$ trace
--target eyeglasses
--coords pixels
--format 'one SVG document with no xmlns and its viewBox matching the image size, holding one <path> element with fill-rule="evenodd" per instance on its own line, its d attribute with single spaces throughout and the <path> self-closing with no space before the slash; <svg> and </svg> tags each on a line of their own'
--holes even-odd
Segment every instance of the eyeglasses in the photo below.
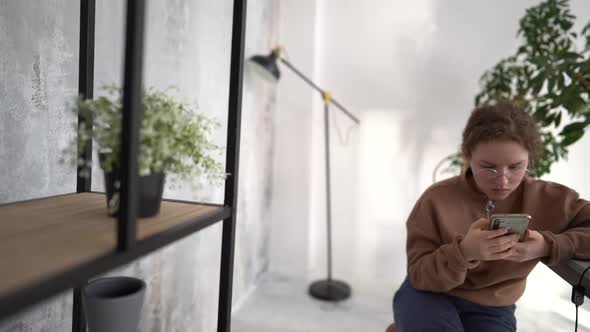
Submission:
<svg viewBox="0 0 590 332">
<path fill-rule="evenodd" d="M 501 177 L 505 176 L 509 182 L 510 181 L 523 175 L 528 170 L 524 167 L 507 168 L 501 172 L 494 168 L 490 167 L 482 167 L 475 171 L 476 174 L 490 181 L 494 181 Z"/>
</svg>

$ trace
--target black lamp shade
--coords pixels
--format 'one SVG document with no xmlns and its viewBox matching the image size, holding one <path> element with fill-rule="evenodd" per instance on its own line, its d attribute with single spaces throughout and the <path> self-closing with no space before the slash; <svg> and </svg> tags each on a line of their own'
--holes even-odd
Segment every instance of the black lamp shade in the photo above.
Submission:
<svg viewBox="0 0 590 332">
<path fill-rule="evenodd" d="M 256 55 L 251 57 L 250 61 L 255 64 L 255 68 L 263 75 L 267 77 L 271 78 L 275 80 L 279 80 L 280 76 L 280 72 L 277 63 L 277 57 L 273 51 L 268 55 Z"/>
</svg>

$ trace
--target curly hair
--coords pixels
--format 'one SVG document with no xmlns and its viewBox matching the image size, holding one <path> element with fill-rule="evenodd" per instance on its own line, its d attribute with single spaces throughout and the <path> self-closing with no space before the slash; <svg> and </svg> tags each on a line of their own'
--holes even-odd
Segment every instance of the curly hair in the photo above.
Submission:
<svg viewBox="0 0 590 332">
<path fill-rule="evenodd" d="M 509 102 L 504 101 L 491 105 L 486 105 L 476 108 L 471 114 L 463 131 L 461 148 L 464 156 L 470 157 L 478 143 L 493 140 L 508 140 L 521 144 L 529 153 L 529 167 L 533 166 L 535 162 L 543 151 L 543 145 L 539 128 L 534 118 L 528 113 Z"/>
</svg>

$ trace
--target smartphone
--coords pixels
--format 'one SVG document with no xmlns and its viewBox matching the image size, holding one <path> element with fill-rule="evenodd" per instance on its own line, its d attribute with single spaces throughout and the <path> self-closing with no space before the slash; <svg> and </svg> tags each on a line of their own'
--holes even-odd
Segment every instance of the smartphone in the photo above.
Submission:
<svg viewBox="0 0 590 332">
<path fill-rule="evenodd" d="M 493 230 L 501 228 L 507 228 L 509 234 L 514 233 L 520 234 L 519 241 L 523 241 L 526 230 L 531 219 L 531 216 L 527 214 L 493 214 L 490 218 L 491 220 L 490 225 L 490 229 Z"/>
</svg>

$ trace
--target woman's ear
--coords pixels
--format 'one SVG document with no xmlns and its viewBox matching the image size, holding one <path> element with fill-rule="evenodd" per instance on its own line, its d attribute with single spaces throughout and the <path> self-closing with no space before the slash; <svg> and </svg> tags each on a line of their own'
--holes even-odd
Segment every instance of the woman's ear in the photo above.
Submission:
<svg viewBox="0 0 590 332">
<path fill-rule="evenodd" d="M 464 149 L 463 148 L 461 152 L 463 160 L 465 163 L 469 163 L 471 160 L 471 155 L 470 151 L 468 151 Z"/>
</svg>

